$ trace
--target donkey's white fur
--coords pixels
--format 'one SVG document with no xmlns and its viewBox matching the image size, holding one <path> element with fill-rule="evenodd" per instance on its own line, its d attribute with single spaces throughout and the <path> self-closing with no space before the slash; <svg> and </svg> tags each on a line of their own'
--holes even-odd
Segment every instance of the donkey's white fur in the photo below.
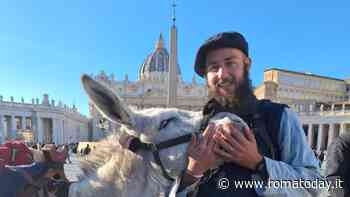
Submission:
<svg viewBox="0 0 350 197">
<path fill-rule="evenodd" d="M 95 196 L 104 197 L 122 197 L 127 196 L 131 197 L 142 196 L 154 196 L 165 195 L 170 188 L 171 182 L 164 178 L 158 165 L 154 163 L 154 159 L 151 152 L 139 150 L 136 154 L 122 147 L 119 142 L 123 139 L 124 135 L 133 135 L 140 138 L 142 141 L 158 143 L 162 141 L 193 132 L 196 128 L 200 119 L 200 114 L 193 112 L 187 112 L 175 109 L 148 109 L 136 113 L 135 118 L 136 122 L 144 122 L 140 125 L 141 133 L 123 126 L 120 133 L 114 134 L 99 143 L 86 159 L 81 162 L 81 167 L 84 173 L 78 182 L 71 185 L 69 195 L 71 197 L 91 197 Z M 164 150 L 160 150 L 160 156 L 163 164 L 169 174 L 175 179 L 180 176 L 187 163 L 187 156 L 186 152 L 188 143 L 184 143 Z M 178 123 L 169 123 L 169 127 L 166 131 L 158 131 L 158 127 L 161 120 L 166 119 L 171 116 L 179 118 Z M 157 131 L 156 133 L 151 131 Z"/>
<path fill-rule="evenodd" d="M 81 166 L 84 173 L 78 182 L 71 184 L 69 192 L 69 197 L 135 197 L 143 196 L 148 197 L 167 195 L 172 183 L 164 177 L 160 168 L 154 161 L 152 153 L 148 151 L 140 150 L 134 153 L 122 147 L 120 143 L 125 137 L 125 135 L 132 135 L 147 143 L 157 143 L 191 133 L 198 131 L 200 121 L 202 117 L 201 113 L 181 110 L 177 109 L 164 109 L 156 108 L 137 111 L 133 111 L 124 105 L 120 99 L 107 88 L 85 75 L 82 78 L 83 85 L 89 97 L 95 105 L 105 117 L 112 121 L 122 123 L 122 126 L 119 132 L 110 136 L 99 143 L 96 148 L 90 154 L 85 161 L 82 161 Z M 189 142 L 160 150 L 159 154 L 163 165 L 170 176 L 176 180 L 180 177 L 187 164 L 187 149 Z M 247 126 L 243 121 L 233 114 L 225 113 L 219 113 L 214 119 L 216 123 L 225 117 L 238 122 L 244 126 Z"/>
</svg>

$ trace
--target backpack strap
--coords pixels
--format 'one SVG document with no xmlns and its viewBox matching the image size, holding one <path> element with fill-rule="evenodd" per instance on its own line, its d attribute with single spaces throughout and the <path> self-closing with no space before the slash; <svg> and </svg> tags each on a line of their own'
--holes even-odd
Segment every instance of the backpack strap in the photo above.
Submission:
<svg viewBox="0 0 350 197">
<path fill-rule="evenodd" d="M 269 136 L 271 140 L 273 151 L 274 157 L 276 157 L 272 159 L 279 160 L 281 160 L 281 149 L 279 143 L 278 138 L 280 131 L 281 119 L 283 111 L 284 113 L 285 108 L 288 108 L 288 105 L 284 104 L 274 103 L 269 100 L 264 99 L 258 101 L 258 112 L 262 117 L 263 121 L 265 122 L 266 128 L 266 132 Z"/>
</svg>

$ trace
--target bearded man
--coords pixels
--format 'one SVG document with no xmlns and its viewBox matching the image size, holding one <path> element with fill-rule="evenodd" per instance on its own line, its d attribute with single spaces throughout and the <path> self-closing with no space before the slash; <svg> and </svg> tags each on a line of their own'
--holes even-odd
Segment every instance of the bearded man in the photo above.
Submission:
<svg viewBox="0 0 350 197">
<path fill-rule="evenodd" d="M 202 122 L 202 127 L 204 131 L 204 140 L 193 139 L 189 149 L 189 163 L 180 185 L 177 196 L 190 195 L 200 197 L 221 196 L 226 197 L 286 196 L 290 197 L 313 196 L 318 196 L 317 188 L 305 187 L 305 181 L 309 181 L 321 179 L 318 161 L 307 143 L 305 135 L 297 115 L 285 105 L 275 103 L 265 100 L 258 100 L 254 95 L 249 73 L 252 62 L 249 56 L 247 40 L 239 33 L 235 32 L 223 32 L 209 38 L 198 50 L 195 62 L 195 72 L 207 81 L 210 100 L 204 107 L 203 112 L 204 118 Z M 208 126 L 209 118 L 219 112 L 232 112 L 241 117 L 249 126 L 242 131 L 233 124 L 227 124 L 215 129 L 210 123 Z M 217 168 L 214 168 L 219 159 L 225 162 Z M 293 181 L 299 183 L 285 184 Z M 280 181 L 272 185 L 272 181 Z"/>
</svg>

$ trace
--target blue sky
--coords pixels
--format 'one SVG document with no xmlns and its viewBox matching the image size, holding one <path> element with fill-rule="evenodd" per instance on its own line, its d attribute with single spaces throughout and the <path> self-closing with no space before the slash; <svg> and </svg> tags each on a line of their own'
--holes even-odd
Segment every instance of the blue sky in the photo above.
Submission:
<svg viewBox="0 0 350 197">
<path fill-rule="evenodd" d="M 171 0 L 130 0 L 126 1 L 110 0 L 93 1 L 74 0 L 46 1 L 42 0 L 30 1 L 2 0 L 0 4 L 0 93 L 6 101 L 13 95 L 18 102 L 23 96 L 27 103 L 34 97 L 42 98 L 43 93 L 48 93 L 51 99 L 60 100 L 69 105 L 75 104 L 83 114 L 88 114 L 87 98 L 82 89 L 79 78 L 82 73 L 99 73 L 102 69 L 109 74 L 114 73 L 117 79 L 122 79 L 127 72 L 131 80 L 137 79 L 137 72 L 140 65 L 153 48 L 161 31 L 169 48 L 169 30 L 171 23 Z M 344 79 L 350 77 L 350 22 L 350 1 L 290 0 L 283 1 L 223 0 L 178 0 L 177 21 L 179 36 L 179 63 L 185 80 L 190 82 L 194 73 L 193 64 L 195 53 L 200 44 L 209 36 L 220 31 L 238 31 L 244 34 L 250 45 L 250 53 L 253 60 L 251 75 L 255 86 L 261 83 L 264 69 L 274 67 L 323 75 Z"/>
</svg>

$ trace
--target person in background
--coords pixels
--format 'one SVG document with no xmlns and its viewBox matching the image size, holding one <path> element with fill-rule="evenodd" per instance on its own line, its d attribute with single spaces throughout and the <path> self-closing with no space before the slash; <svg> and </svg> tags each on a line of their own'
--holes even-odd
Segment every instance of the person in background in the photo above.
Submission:
<svg viewBox="0 0 350 197">
<path fill-rule="evenodd" d="M 90 153 L 91 149 L 88 143 L 86 147 L 84 150 L 84 155 L 88 155 Z"/>
<path fill-rule="evenodd" d="M 57 151 L 55 146 L 51 144 L 47 144 L 42 148 L 43 154 L 38 154 L 38 150 L 22 147 L 22 151 L 27 153 L 31 153 L 21 159 L 26 158 L 30 159 L 25 164 L 21 165 L 18 164 L 10 165 L 6 163 L 0 166 L 0 197 L 16 197 L 21 196 L 30 197 L 41 186 L 38 183 L 45 179 L 54 177 L 57 173 L 61 173 L 63 172 L 60 166 L 62 166 L 66 156 L 64 151 L 61 152 Z M 18 153 L 12 156 L 15 158 L 22 153 Z M 6 155 L 1 155 L 5 157 L 6 159 Z M 40 157 L 42 158 L 35 158 Z"/>
<path fill-rule="evenodd" d="M 67 144 L 65 145 L 64 146 L 66 151 L 67 157 L 67 159 L 66 159 L 71 165 L 72 161 L 70 159 L 70 148 Z"/>
<path fill-rule="evenodd" d="M 331 182 L 332 186 L 329 192 L 332 197 L 350 197 L 350 133 L 345 133 L 334 139 L 334 140 L 328 148 L 327 150 L 326 165 L 326 174 L 327 180 Z M 340 182 L 340 187 L 338 186 Z"/>
</svg>

